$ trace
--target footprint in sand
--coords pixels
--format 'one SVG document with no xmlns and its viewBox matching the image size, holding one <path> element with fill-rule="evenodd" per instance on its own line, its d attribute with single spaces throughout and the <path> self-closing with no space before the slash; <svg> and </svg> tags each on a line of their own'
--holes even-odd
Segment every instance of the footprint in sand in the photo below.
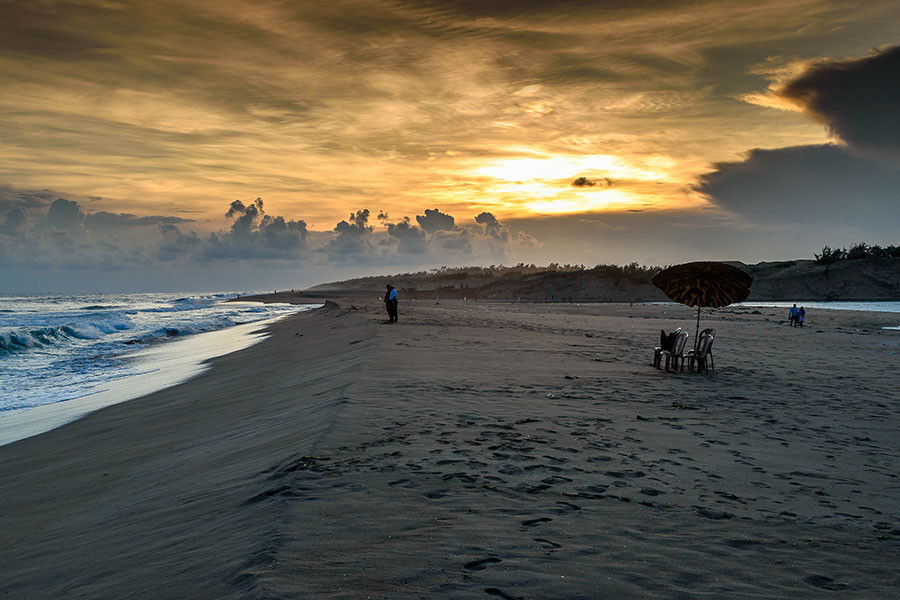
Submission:
<svg viewBox="0 0 900 600">
<path fill-rule="evenodd" d="M 501 559 L 494 557 L 490 557 L 481 559 L 468 562 L 464 565 L 464 569 L 472 571 L 484 570 L 488 565 L 496 563 L 502 562 Z"/>
<path fill-rule="evenodd" d="M 539 525 L 540 523 L 553 521 L 551 520 L 553 519 L 546 517 L 537 518 L 523 521 L 522 520 L 521 525 L 527 527 L 531 527 Z"/>
<path fill-rule="evenodd" d="M 423 493 L 425 496 L 432 499 L 436 499 L 441 498 L 449 494 L 452 491 L 448 489 L 438 489 Z"/>
<path fill-rule="evenodd" d="M 556 549 L 561 548 L 561 545 L 559 544 L 543 538 L 534 538 L 534 542 L 535 541 L 541 544 L 546 549 Z"/>
<path fill-rule="evenodd" d="M 545 484 L 537 484 L 533 485 L 527 484 L 521 484 L 515 487 L 516 491 L 522 492 L 534 495 L 551 488 L 552 486 Z"/>
<path fill-rule="evenodd" d="M 484 591 L 489 595 L 498 597 L 504 600 L 521 600 L 521 597 L 512 596 L 508 594 L 497 588 L 486 588 Z"/>
<path fill-rule="evenodd" d="M 804 582 L 815 587 L 831 591 L 840 591 L 848 588 L 848 585 L 843 583 L 838 582 L 829 577 L 821 575 L 812 575 L 804 578 Z"/>
<path fill-rule="evenodd" d="M 715 520 L 731 519 L 734 518 L 734 515 L 730 513 L 724 511 L 720 511 L 703 507 L 695 507 L 697 514 L 703 517 Z"/>
<path fill-rule="evenodd" d="M 248 505 L 256 503 L 278 495 L 291 496 L 295 496 L 290 486 L 281 486 L 267 490 L 247 500 L 244 504 Z"/>
</svg>

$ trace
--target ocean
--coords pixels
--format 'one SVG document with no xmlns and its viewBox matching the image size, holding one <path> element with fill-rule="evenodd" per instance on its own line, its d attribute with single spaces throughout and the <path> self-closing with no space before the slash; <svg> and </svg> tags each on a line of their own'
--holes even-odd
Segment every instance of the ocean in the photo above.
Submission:
<svg viewBox="0 0 900 600">
<path fill-rule="evenodd" d="M 246 347 L 262 338 L 257 332 L 264 323 L 319 305 L 300 305 L 224 302 L 239 295 L 234 293 L 190 294 L 123 294 L 0 296 L 0 445 L 60 425 L 100 407 L 133 398 L 179 383 L 203 370 L 202 361 Z"/>
<path fill-rule="evenodd" d="M 896 301 L 801 301 L 781 302 L 749 301 L 740 303 L 737 306 L 765 307 L 779 307 L 788 308 L 795 304 L 806 307 L 804 308 L 838 310 L 865 311 L 900 313 L 900 302 Z"/>
</svg>

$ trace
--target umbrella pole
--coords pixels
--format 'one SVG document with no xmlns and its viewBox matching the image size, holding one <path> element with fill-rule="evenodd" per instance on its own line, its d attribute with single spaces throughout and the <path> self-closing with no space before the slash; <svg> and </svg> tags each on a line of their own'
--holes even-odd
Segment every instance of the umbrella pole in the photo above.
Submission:
<svg viewBox="0 0 900 600">
<path fill-rule="evenodd" d="M 695 352 L 698 350 L 699 334 L 700 314 L 701 306 L 698 305 L 697 309 L 697 320 L 695 334 Z"/>
</svg>

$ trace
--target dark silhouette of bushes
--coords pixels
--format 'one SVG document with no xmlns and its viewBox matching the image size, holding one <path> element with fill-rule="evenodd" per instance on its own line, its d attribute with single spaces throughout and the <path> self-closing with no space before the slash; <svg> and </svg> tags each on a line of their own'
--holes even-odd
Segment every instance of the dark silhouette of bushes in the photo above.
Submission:
<svg viewBox="0 0 900 600">
<path fill-rule="evenodd" d="M 639 265 L 636 261 L 624 266 L 606 264 L 598 265 L 589 270 L 598 276 L 603 277 L 629 280 L 638 283 L 649 283 L 651 277 L 663 269 L 660 267 Z"/>
<path fill-rule="evenodd" d="M 816 264 L 822 264 L 827 265 L 846 260 L 855 260 L 869 258 L 896 258 L 900 257 L 900 246 L 892 246 L 882 247 L 878 245 L 870 245 L 866 243 L 856 243 L 848 249 L 845 248 L 833 249 L 827 245 L 823 247 L 821 253 L 814 254 Z"/>
</svg>

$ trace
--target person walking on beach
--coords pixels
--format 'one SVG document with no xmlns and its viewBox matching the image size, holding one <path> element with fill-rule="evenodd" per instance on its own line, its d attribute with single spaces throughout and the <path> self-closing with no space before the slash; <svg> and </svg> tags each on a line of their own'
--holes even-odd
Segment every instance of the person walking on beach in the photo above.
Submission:
<svg viewBox="0 0 900 600">
<path fill-rule="evenodd" d="M 798 311 L 797 323 L 798 323 L 801 328 L 803 327 L 805 320 L 805 316 L 806 312 L 804 307 L 801 306 Z"/>
<path fill-rule="evenodd" d="M 796 326 L 799 318 L 799 312 L 798 308 L 795 303 L 790 309 L 789 314 L 789 320 L 791 327 Z"/>
<path fill-rule="evenodd" d="M 393 323 L 398 321 L 398 296 L 397 292 L 392 285 L 388 284 L 386 287 L 386 293 L 384 299 L 389 318 L 389 322 Z"/>
</svg>

